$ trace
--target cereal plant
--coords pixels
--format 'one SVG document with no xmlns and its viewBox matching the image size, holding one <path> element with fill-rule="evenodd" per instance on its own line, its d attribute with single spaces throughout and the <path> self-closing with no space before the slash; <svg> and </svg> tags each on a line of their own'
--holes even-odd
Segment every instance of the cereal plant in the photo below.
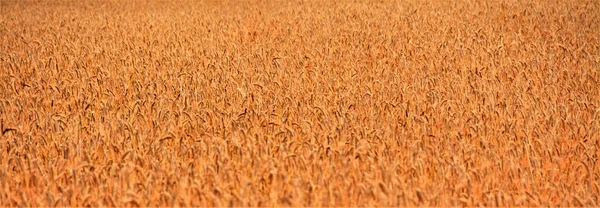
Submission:
<svg viewBox="0 0 600 208">
<path fill-rule="evenodd" d="M 599 206 L 600 180 L 600 7 L 599 1 L 392 1 L 99 1 L 2 1 L 0 7 L 0 206 L 312 206 Z"/>
</svg>

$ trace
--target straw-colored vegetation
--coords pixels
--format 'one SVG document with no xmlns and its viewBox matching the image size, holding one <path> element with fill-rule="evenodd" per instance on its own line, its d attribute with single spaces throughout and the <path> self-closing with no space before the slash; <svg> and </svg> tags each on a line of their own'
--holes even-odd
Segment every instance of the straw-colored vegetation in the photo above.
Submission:
<svg viewBox="0 0 600 208">
<path fill-rule="evenodd" d="M 399 1 L 271 1 L 257 2 L 235 1 L 93 1 L 0 1 L 0 206 L 414 206 L 599 206 L 600 181 L 600 3 L 596 1 Z"/>
</svg>

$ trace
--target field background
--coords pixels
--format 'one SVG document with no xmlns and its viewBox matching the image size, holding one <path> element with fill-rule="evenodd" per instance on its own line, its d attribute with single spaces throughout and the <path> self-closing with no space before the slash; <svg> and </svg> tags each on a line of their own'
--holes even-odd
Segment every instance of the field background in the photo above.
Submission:
<svg viewBox="0 0 600 208">
<path fill-rule="evenodd" d="M 600 181 L 600 1 L 205 1 L 0 1 L 0 206 L 416 206 L 599 206 Z"/>
</svg>

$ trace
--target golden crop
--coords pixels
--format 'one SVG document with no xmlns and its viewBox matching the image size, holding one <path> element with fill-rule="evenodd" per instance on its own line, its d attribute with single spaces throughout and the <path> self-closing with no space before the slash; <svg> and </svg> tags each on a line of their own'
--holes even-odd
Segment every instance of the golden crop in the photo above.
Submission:
<svg viewBox="0 0 600 208">
<path fill-rule="evenodd" d="M 600 180 L 600 1 L 318 1 L 0 1 L 0 206 L 599 206 Z"/>
</svg>

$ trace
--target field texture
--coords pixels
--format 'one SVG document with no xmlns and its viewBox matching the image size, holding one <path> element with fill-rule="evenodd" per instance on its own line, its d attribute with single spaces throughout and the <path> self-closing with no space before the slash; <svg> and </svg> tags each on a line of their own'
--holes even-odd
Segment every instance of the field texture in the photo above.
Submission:
<svg viewBox="0 0 600 208">
<path fill-rule="evenodd" d="M 144 1 L 0 1 L 0 206 L 480 206 L 600 206 L 600 1 L 593 1 L 291 1 L 178 1 L 174 2 Z"/>
</svg>

